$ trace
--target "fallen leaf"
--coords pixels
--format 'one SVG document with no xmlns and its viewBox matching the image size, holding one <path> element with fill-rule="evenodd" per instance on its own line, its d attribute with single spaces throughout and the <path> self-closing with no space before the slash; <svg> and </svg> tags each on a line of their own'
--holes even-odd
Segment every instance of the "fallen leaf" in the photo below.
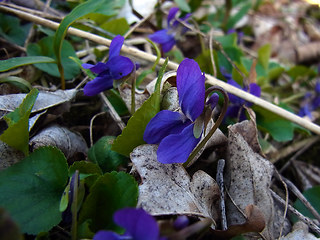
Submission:
<svg viewBox="0 0 320 240">
<path fill-rule="evenodd" d="M 58 90 L 54 92 L 44 91 L 40 91 L 37 98 L 32 110 L 32 113 L 44 110 L 72 100 L 75 96 L 78 90 L 72 89 L 70 90 Z M 8 94 L 10 95 L 6 95 L 0 96 L 0 117 L 1 117 L 9 112 L 13 111 L 21 104 L 23 100 L 26 96 L 26 94 Z"/>
<path fill-rule="evenodd" d="M 280 240 L 302 240 L 300 239 L 307 240 L 316 240 L 320 238 L 315 237 L 313 234 L 309 233 L 307 225 L 301 222 L 298 222 L 294 225 L 293 230 L 293 231 L 288 234 L 284 237 L 281 237 Z"/>
<path fill-rule="evenodd" d="M 192 215 L 204 217 L 208 217 L 215 222 L 218 217 L 215 204 L 219 198 L 219 188 L 214 179 L 203 171 L 196 172 L 191 179 L 191 178 L 181 164 L 162 164 L 158 162 L 156 153 L 158 146 L 156 145 L 141 145 L 133 150 L 131 154 L 131 159 L 142 180 L 142 183 L 139 187 L 139 193 L 138 206 L 141 207 L 153 215 L 168 215 L 177 214 Z"/>
<path fill-rule="evenodd" d="M 261 232 L 265 227 L 265 221 L 264 216 L 260 209 L 257 206 L 253 205 L 248 205 L 245 209 L 246 221 L 242 224 L 229 226 L 227 230 L 214 230 L 213 233 L 215 239 L 229 239 L 238 235 L 240 235 L 244 233 L 253 232 Z"/>
<path fill-rule="evenodd" d="M 55 125 L 49 127 L 44 129 L 36 135 L 32 137 L 29 144 L 35 149 L 44 146 L 53 146 L 59 148 L 64 154 L 67 159 L 72 158 L 77 152 L 86 153 L 88 149 L 85 141 L 82 136 L 71 131 L 66 128 Z"/>
<path fill-rule="evenodd" d="M 246 206 L 253 204 L 257 206 L 262 212 L 266 221 L 266 227 L 262 234 L 264 235 L 266 239 L 273 239 L 273 225 L 274 215 L 273 200 L 269 189 L 274 166 L 267 160 L 258 154 L 254 152 L 243 136 L 241 131 L 239 131 L 239 124 L 236 124 L 229 127 L 228 145 L 227 154 L 226 182 L 228 191 L 233 202 L 229 200 L 226 202 L 227 210 L 227 216 L 228 224 L 233 225 L 241 224 L 246 221 L 242 213 L 237 209 L 245 210 Z M 246 129 L 246 131 L 256 131 L 247 119 L 246 121 L 240 123 L 241 128 Z M 248 126 L 242 126 L 246 124 Z"/>
</svg>

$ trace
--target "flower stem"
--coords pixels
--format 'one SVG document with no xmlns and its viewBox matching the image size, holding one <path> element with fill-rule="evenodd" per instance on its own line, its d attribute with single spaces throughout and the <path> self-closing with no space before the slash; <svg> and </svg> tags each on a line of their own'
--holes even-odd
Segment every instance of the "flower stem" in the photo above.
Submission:
<svg viewBox="0 0 320 240">
<path fill-rule="evenodd" d="M 187 160 L 183 165 L 184 167 L 188 167 L 189 163 L 194 159 L 199 151 L 204 147 L 208 140 L 209 140 L 216 130 L 220 125 L 226 113 L 228 105 L 229 99 L 228 95 L 225 90 L 220 87 L 216 86 L 212 86 L 214 87 L 210 87 L 206 92 L 206 96 L 208 96 L 208 94 L 214 91 L 218 91 L 218 92 L 222 93 L 222 94 L 224 98 L 224 102 L 222 110 L 216 122 L 209 132 L 190 154 Z"/>
</svg>

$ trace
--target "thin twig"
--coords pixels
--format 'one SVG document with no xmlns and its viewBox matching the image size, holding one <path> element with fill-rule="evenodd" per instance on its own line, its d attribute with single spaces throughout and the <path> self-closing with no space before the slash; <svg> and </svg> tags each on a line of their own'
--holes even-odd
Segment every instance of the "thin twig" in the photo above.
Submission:
<svg viewBox="0 0 320 240">
<path fill-rule="evenodd" d="M 290 112 L 269 102 L 264 100 L 249 93 L 220 80 L 212 76 L 207 74 L 206 76 L 208 84 L 219 86 L 223 88 L 229 93 L 233 94 L 245 100 L 253 103 L 262 108 L 282 117 L 303 127 L 319 135 L 320 135 L 320 126 L 317 125 Z M 53 29 L 57 29 L 60 25 L 58 23 L 18 10 L 10 8 L 5 6 L 0 3 L 0 11 L 8 12 L 16 15 L 26 20 L 34 22 Z M 111 40 L 104 38 L 100 36 L 70 27 L 67 33 L 77 36 L 88 39 L 102 45 L 110 46 Z M 133 47 L 129 47 L 124 45 L 121 50 L 123 54 L 124 53 L 147 61 L 154 62 L 156 61 L 157 57 L 151 54 L 140 50 Z M 179 64 L 169 61 L 167 67 L 173 70 L 177 70 Z M 161 58 L 158 65 L 162 65 L 164 63 L 165 59 Z"/>
<path fill-rule="evenodd" d="M 152 15 L 153 14 L 149 14 L 149 15 L 145 17 L 138 22 L 134 24 L 124 36 L 125 39 L 129 37 L 131 34 L 131 33 L 135 31 L 135 29 L 136 29 L 149 19 Z"/>
<path fill-rule="evenodd" d="M 318 234 L 320 234 L 320 228 L 309 218 L 303 215 L 293 207 L 289 204 L 288 205 L 288 210 L 293 214 L 299 218 L 299 220 L 300 220 L 307 224 L 310 229 L 311 229 Z M 271 193 L 275 200 L 276 200 L 284 206 L 286 206 L 286 202 L 279 196 L 274 192 L 271 189 L 270 191 Z"/>
<path fill-rule="evenodd" d="M 225 204 L 225 200 L 224 193 L 225 195 L 224 188 L 223 173 L 225 164 L 225 160 L 224 159 L 220 159 L 218 162 L 217 169 L 216 179 L 220 190 L 220 204 L 221 218 L 221 222 L 222 230 L 227 230 L 227 222 Z"/>
<path fill-rule="evenodd" d="M 288 179 L 282 176 L 283 181 L 284 181 L 292 192 L 308 209 L 320 223 L 320 215 L 317 211 L 303 195 L 295 185 Z"/>
<path fill-rule="evenodd" d="M 96 114 L 91 118 L 90 123 L 90 131 L 89 129 L 90 135 L 89 133 L 90 137 L 90 146 L 92 147 L 94 143 L 93 142 L 93 123 L 94 121 L 97 117 L 102 115 L 106 113 L 105 112 L 101 112 Z"/>
<path fill-rule="evenodd" d="M 275 175 L 281 182 L 285 189 L 285 199 L 286 197 L 285 204 L 286 204 L 285 207 L 283 216 L 283 220 L 281 226 L 279 235 L 279 239 L 281 238 L 283 229 L 284 227 L 285 222 L 288 209 L 289 201 L 289 196 L 288 187 L 286 183 L 283 179 L 283 178 L 279 173 L 278 171 L 275 171 L 276 174 Z"/>
<path fill-rule="evenodd" d="M 110 102 L 107 98 L 103 93 L 100 93 L 99 95 L 105 105 L 109 108 L 110 112 L 111 115 L 114 120 L 117 124 L 121 131 L 125 128 L 126 125 L 124 123 L 121 118 L 115 110 L 111 103 Z"/>
</svg>

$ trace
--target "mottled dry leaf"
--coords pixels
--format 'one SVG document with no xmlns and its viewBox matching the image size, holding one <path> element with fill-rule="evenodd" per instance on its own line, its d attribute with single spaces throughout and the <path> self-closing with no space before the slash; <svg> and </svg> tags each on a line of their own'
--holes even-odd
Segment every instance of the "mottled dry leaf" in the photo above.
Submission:
<svg viewBox="0 0 320 240">
<path fill-rule="evenodd" d="M 59 148 L 65 155 L 67 159 L 72 158 L 77 152 L 86 153 L 87 151 L 87 145 L 85 141 L 82 136 L 71 131 L 66 128 L 55 125 L 44 129 L 35 136 L 30 140 L 30 144 L 34 149 L 38 148 L 42 146 L 53 146 Z"/>
<path fill-rule="evenodd" d="M 131 159 L 135 167 L 142 179 L 142 183 L 139 187 L 139 194 L 138 205 L 153 215 L 186 214 L 208 217 L 215 221 L 217 220 L 217 213 L 215 205 L 219 197 L 219 189 L 217 184 L 214 179 L 204 172 L 200 171 L 196 172 L 191 179 L 186 171 L 181 164 L 162 164 L 158 162 L 156 153 L 158 146 L 156 145 L 141 145 L 133 150 L 131 154 Z"/>
<path fill-rule="evenodd" d="M 32 110 L 32 113 L 47 109 L 58 105 L 64 103 L 71 101 L 75 96 L 78 90 L 72 89 L 70 90 L 58 90 L 54 92 L 44 91 L 40 91 L 36 101 Z M 26 94 L 12 94 L 8 95 L 0 96 L 0 117 L 1 117 L 9 112 L 13 111 L 21 104 L 23 100 L 26 96 Z"/>
<path fill-rule="evenodd" d="M 1 141 L 0 142 L 0 171 L 9 167 L 18 162 L 24 158 L 24 154 L 21 152 L 9 146 L 5 143 Z"/>
<path fill-rule="evenodd" d="M 232 225 L 241 224 L 246 221 L 243 215 L 234 204 L 235 203 L 243 212 L 247 206 L 253 204 L 257 206 L 263 213 L 266 221 L 266 227 L 262 234 L 268 239 L 273 239 L 273 227 L 274 213 L 273 200 L 269 190 L 271 179 L 273 172 L 273 165 L 267 160 L 260 155 L 254 152 L 243 136 L 241 131 L 239 131 L 239 123 L 229 127 L 228 146 L 228 153 L 226 175 L 226 181 L 228 185 L 228 191 L 234 202 L 228 200 L 226 204 L 227 206 L 227 214 L 228 224 Z M 256 132 L 249 120 L 240 123 L 241 128 L 246 130 L 247 133 L 249 131 Z"/>
<path fill-rule="evenodd" d="M 126 84 L 121 85 L 123 86 L 119 86 L 119 92 L 122 99 L 126 105 L 129 111 L 131 110 L 131 93 L 132 89 L 130 85 Z M 146 92 L 136 91 L 135 94 L 135 108 L 136 110 L 140 108 L 142 105 L 150 96 L 151 95 Z"/>
<path fill-rule="evenodd" d="M 307 225 L 301 222 L 298 222 L 294 225 L 293 230 L 293 231 L 288 234 L 285 237 L 281 237 L 280 240 L 315 240 L 320 239 L 313 235 L 314 234 L 309 233 Z"/>
<path fill-rule="evenodd" d="M 253 205 L 248 205 L 245 209 L 246 220 L 244 223 L 237 225 L 233 225 L 229 226 L 227 230 L 214 230 L 213 233 L 215 239 L 221 240 L 225 239 L 229 239 L 244 233 L 253 232 L 261 232 L 265 227 L 265 221 L 264 216 L 260 209 L 257 206 Z"/>
</svg>

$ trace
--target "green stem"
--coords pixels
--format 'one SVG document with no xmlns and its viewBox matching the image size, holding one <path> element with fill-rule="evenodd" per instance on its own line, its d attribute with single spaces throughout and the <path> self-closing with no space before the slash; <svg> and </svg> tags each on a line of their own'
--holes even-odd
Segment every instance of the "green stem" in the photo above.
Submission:
<svg viewBox="0 0 320 240">
<path fill-rule="evenodd" d="M 225 0 L 225 11 L 226 9 L 223 21 L 222 28 L 225 32 L 229 29 L 227 29 L 227 25 L 230 15 L 230 14 L 232 7 L 232 0 Z"/>
<path fill-rule="evenodd" d="M 214 87 L 210 87 L 206 92 L 206 96 L 208 96 L 208 94 L 214 91 L 218 91 L 218 92 L 222 93 L 222 94 L 224 98 L 224 102 L 222 110 L 215 124 L 204 138 L 196 147 L 189 156 L 187 160 L 183 165 L 186 168 L 190 162 L 190 161 L 194 159 L 199 151 L 204 147 L 207 142 L 212 136 L 216 130 L 220 125 L 222 122 L 227 110 L 229 99 L 228 95 L 225 90 L 220 87 L 216 86 L 212 86 Z"/>
<path fill-rule="evenodd" d="M 64 73 L 64 69 L 60 61 L 58 63 L 57 61 L 58 68 L 61 78 L 61 89 L 64 90 L 65 90 L 65 82 Z"/>
<path fill-rule="evenodd" d="M 72 240 L 77 240 L 77 213 L 78 205 L 77 207 L 78 199 L 78 187 L 79 181 L 78 183 L 79 177 L 79 170 L 76 170 L 74 174 L 73 194 L 73 201 L 71 207 L 72 217 L 72 221 L 71 232 Z"/>
</svg>

